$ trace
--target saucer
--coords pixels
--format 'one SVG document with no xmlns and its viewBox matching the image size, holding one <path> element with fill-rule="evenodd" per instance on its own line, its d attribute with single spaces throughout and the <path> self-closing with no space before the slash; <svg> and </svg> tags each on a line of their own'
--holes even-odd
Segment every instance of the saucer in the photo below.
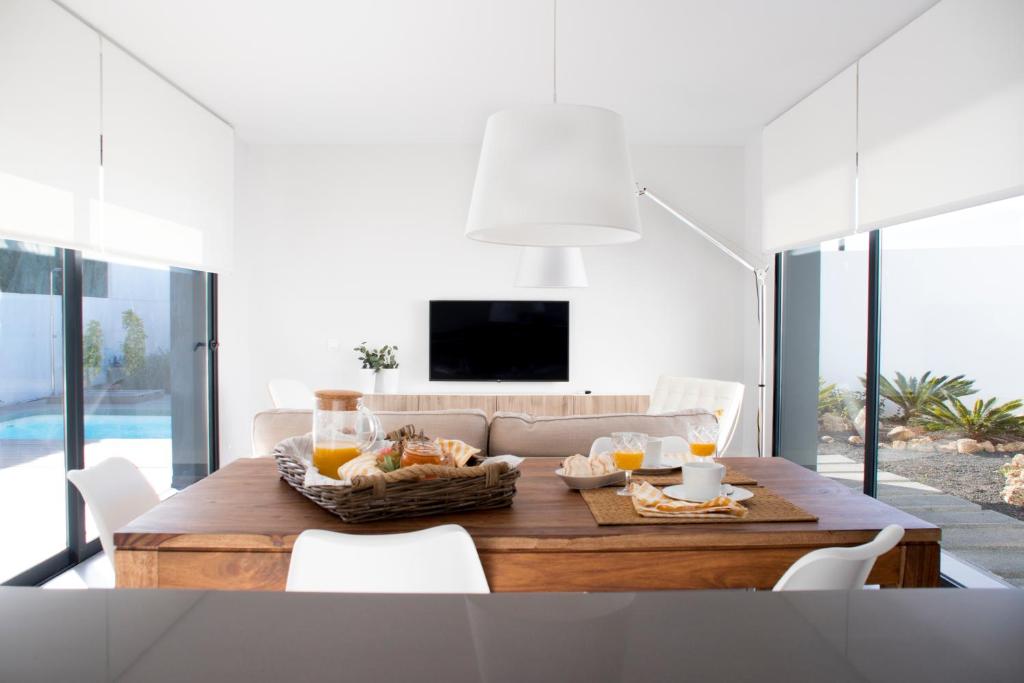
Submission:
<svg viewBox="0 0 1024 683">
<path fill-rule="evenodd" d="M 643 467 L 634 471 L 634 475 L 654 475 L 671 473 L 671 472 L 679 470 L 681 467 L 681 462 L 666 461 L 663 457 L 658 466 L 649 468 Z"/>
<path fill-rule="evenodd" d="M 752 498 L 754 494 L 750 490 L 743 488 L 734 486 L 727 484 L 723 484 L 721 488 L 721 494 L 729 498 L 735 502 L 740 502 Z M 672 498 L 685 501 L 698 503 L 707 502 L 706 500 L 696 500 L 686 497 L 685 490 L 685 485 L 679 484 L 664 488 L 663 493 Z"/>
</svg>

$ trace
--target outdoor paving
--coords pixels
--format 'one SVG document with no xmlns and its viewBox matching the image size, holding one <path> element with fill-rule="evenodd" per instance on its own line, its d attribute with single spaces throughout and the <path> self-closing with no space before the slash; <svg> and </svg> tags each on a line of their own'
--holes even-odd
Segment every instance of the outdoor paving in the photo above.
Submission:
<svg viewBox="0 0 1024 683">
<path fill-rule="evenodd" d="M 942 548 L 960 559 L 999 576 L 1007 582 L 1018 587 L 1024 587 L 1024 522 L 991 510 L 982 509 L 979 504 L 888 472 L 878 471 L 878 498 L 884 502 L 942 528 Z M 817 472 L 859 491 L 863 480 L 863 464 L 841 455 L 819 455 Z"/>
</svg>

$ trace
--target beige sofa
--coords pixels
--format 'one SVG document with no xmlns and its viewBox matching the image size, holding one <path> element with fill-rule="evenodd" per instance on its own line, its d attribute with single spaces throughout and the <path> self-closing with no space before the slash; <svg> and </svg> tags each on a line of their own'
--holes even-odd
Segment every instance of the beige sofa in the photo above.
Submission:
<svg viewBox="0 0 1024 683">
<path fill-rule="evenodd" d="M 618 431 L 640 431 L 654 436 L 685 435 L 690 425 L 714 423 L 716 419 L 710 412 L 699 410 L 685 410 L 657 415 L 637 414 L 617 414 L 547 417 L 534 417 L 523 414 L 497 412 L 489 423 L 485 413 L 479 410 L 443 410 L 412 412 L 376 412 L 385 430 L 390 431 L 411 423 L 429 435 L 459 439 L 490 454 L 509 453 L 522 456 L 564 456 L 576 453 L 588 453 L 591 445 L 596 438 Z M 311 410 L 276 409 L 258 413 L 254 416 L 252 438 L 254 456 L 270 456 L 278 442 L 288 437 L 302 435 L 311 431 Z"/>
</svg>

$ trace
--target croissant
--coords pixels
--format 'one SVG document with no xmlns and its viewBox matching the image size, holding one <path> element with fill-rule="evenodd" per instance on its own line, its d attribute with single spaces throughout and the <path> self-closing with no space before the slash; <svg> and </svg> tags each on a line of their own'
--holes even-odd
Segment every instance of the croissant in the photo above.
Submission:
<svg viewBox="0 0 1024 683">
<path fill-rule="evenodd" d="M 590 462 L 588 458 L 580 454 L 576 454 L 562 461 L 563 474 L 570 476 L 591 476 Z"/>
</svg>

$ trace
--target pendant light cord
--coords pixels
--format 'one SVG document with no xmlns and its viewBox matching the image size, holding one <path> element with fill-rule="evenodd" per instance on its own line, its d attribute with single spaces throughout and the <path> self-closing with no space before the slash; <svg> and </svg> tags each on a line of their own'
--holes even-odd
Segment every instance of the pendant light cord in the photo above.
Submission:
<svg viewBox="0 0 1024 683">
<path fill-rule="evenodd" d="M 553 0 L 553 31 L 552 36 L 553 40 L 552 67 L 553 104 L 557 104 L 558 100 L 557 89 L 557 16 L 558 0 Z"/>
</svg>

